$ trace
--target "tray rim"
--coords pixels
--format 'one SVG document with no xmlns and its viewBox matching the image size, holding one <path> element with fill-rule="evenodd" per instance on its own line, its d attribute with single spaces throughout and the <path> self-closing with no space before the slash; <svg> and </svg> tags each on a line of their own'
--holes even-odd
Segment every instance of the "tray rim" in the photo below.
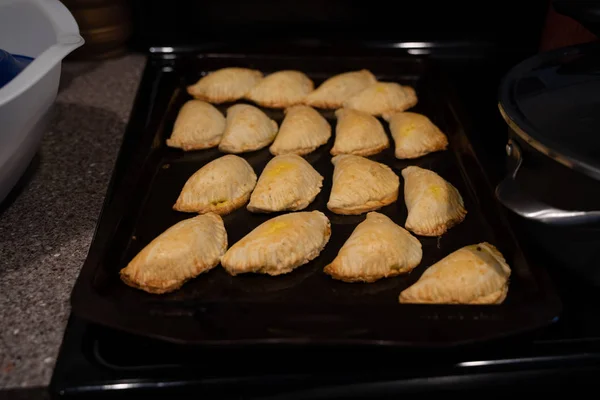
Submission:
<svg viewBox="0 0 600 400">
<path fill-rule="evenodd" d="M 170 53 L 168 54 L 151 54 L 147 59 L 128 122 L 112 173 L 88 253 L 71 292 L 70 301 L 73 314 L 90 322 L 133 333 L 177 343 L 190 344 L 190 340 L 181 339 L 155 332 L 142 332 L 138 329 L 132 328 L 132 318 L 126 318 L 126 322 L 102 318 L 99 314 L 104 313 L 113 302 L 109 302 L 94 293 L 91 297 L 85 290 L 89 282 L 98 263 L 91 261 L 95 256 L 102 253 L 112 233 L 108 228 L 115 228 L 119 225 L 114 223 L 114 218 L 120 218 L 121 212 L 114 208 L 123 202 L 128 183 L 126 179 L 136 175 L 124 173 L 124 167 L 143 166 L 143 160 L 127 152 L 135 143 L 136 133 L 143 132 L 149 123 L 149 117 L 154 106 L 154 84 L 162 72 L 161 68 L 169 65 L 173 59 L 180 57 L 190 58 L 190 54 L 183 55 Z M 301 338 L 291 339 L 203 340 L 192 343 L 212 346 L 280 343 L 288 345 L 298 344 L 333 345 L 368 345 L 435 348 L 476 343 L 518 335 L 556 322 L 562 310 L 562 304 L 547 272 L 540 267 L 532 264 L 525 256 L 500 204 L 494 202 L 505 232 L 511 236 L 509 240 L 515 251 L 535 273 L 538 282 L 544 281 L 546 309 L 545 323 L 538 322 L 532 326 L 524 326 L 505 334 L 498 334 L 489 338 L 483 337 L 479 340 L 467 339 L 463 341 L 457 340 L 450 343 L 407 343 L 391 340 L 347 339 Z M 444 93 L 448 98 L 449 105 L 461 124 L 469 125 L 470 119 L 461 117 L 466 115 L 453 89 L 449 86 L 444 88 Z M 212 51 L 207 53 L 198 53 L 192 54 L 193 59 L 212 58 L 227 59 L 253 57 L 261 57 L 261 53 L 221 53 Z M 331 58 L 335 56 L 312 55 L 308 56 L 266 53 L 264 57 L 276 59 Z M 389 58 L 399 61 L 403 59 L 407 60 L 430 63 L 420 57 L 402 55 L 386 55 L 377 58 Z M 473 147 L 473 143 L 470 139 L 468 144 L 478 165 L 482 169 L 478 153 Z M 487 185 L 486 189 L 494 193 L 487 174 L 482 173 L 482 177 Z M 365 56 L 357 54 L 341 57 L 361 59 L 375 57 L 370 54 Z M 448 305 L 454 309 L 470 306 L 458 305 Z M 447 86 L 450 82 L 446 79 L 441 80 Z M 423 307 L 418 305 L 404 305 L 408 307 Z M 444 76 L 442 69 L 435 72 Z M 90 314 L 91 307 L 97 310 Z"/>
</svg>

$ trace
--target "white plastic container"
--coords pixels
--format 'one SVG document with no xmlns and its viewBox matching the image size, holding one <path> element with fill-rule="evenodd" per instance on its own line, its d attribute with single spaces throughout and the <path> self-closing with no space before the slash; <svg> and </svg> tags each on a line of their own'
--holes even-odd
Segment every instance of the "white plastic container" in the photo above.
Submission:
<svg viewBox="0 0 600 400">
<path fill-rule="evenodd" d="M 84 43 L 75 20 L 67 8 L 57 0 L 0 0 L 0 48 L 10 53 L 35 58 L 32 62 L 12 80 L 0 89 L 0 203 L 2 202 L 26 169 L 37 150 L 47 126 L 49 111 L 56 98 L 61 72 L 61 62 L 65 56 Z"/>
</svg>

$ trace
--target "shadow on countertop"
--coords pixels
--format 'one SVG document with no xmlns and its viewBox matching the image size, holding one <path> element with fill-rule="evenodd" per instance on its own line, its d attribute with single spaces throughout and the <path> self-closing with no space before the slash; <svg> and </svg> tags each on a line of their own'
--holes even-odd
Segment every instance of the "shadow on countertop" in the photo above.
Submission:
<svg viewBox="0 0 600 400">
<path fill-rule="evenodd" d="M 95 61 L 64 61 L 62 65 L 61 75 L 59 84 L 58 93 L 62 92 L 70 86 L 73 80 L 79 76 L 82 76 L 90 73 L 97 69 L 102 63 Z"/>
<path fill-rule="evenodd" d="M 37 152 L 21 177 L 14 186 L 13 188 L 5 198 L 0 204 L 0 219 L 2 218 L 2 214 L 9 208 L 26 188 L 35 175 L 35 174 L 39 167 L 40 161 L 40 156 Z"/>
<path fill-rule="evenodd" d="M 69 296 L 81 266 L 87 255 L 125 129 L 125 121 L 113 112 L 76 103 L 55 103 L 50 127 L 42 139 L 42 145 L 27 171 L 6 201 L 0 205 L 0 309 L 0 319 L 5 329 L 0 329 L 0 388 L 42 385 L 49 382 L 70 309 Z"/>
</svg>

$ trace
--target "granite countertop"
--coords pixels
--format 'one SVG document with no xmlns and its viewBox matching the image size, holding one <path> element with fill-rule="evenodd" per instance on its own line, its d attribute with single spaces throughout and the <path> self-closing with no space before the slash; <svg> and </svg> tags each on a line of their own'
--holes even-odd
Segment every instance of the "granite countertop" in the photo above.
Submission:
<svg viewBox="0 0 600 400">
<path fill-rule="evenodd" d="M 102 62 L 64 62 L 59 92 L 53 112 L 53 119 L 44 137 L 40 150 L 19 185 L 0 206 L 0 389 L 47 386 L 50 380 L 69 314 L 69 296 L 80 269 L 86 257 L 144 66 L 145 60 L 143 55 L 133 54 Z"/>
</svg>

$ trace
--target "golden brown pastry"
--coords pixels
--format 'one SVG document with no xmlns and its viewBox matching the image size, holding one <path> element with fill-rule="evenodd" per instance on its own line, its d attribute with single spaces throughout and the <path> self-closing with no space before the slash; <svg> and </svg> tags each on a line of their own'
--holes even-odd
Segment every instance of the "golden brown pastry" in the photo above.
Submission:
<svg viewBox="0 0 600 400">
<path fill-rule="evenodd" d="M 307 263 L 317 257 L 328 242 L 331 234 L 330 220 L 320 211 L 301 211 L 277 216 L 261 224 L 232 246 L 221 259 L 221 264 L 229 274 L 234 275 L 245 273 L 258 273 L 272 275 L 279 275 L 288 273 L 298 267 Z"/>
<path fill-rule="evenodd" d="M 308 95 L 305 100 L 305 104 L 315 107 L 325 109 L 337 109 L 343 106 L 344 101 L 375 83 L 377 81 L 375 77 L 369 70 L 364 69 L 357 71 L 353 71 L 339 74 L 329 78 L 322 83 L 319 87 Z"/>
<path fill-rule="evenodd" d="M 390 142 L 380 121 L 370 114 L 360 111 L 349 109 L 340 109 L 335 112 L 337 120 L 335 142 L 330 152 L 332 155 L 345 154 L 352 154 L 364 156 L 372 155 L 380 152 L 390 146 Z"/>
<path fill-rule="evenodd" d="M 324 272 L 336 279 L 347 282 L 373 282 L 383 278 L 392 277 L 412 271 L 422 260 L 422 247 L 420 242 L 406 230 L 393 222 L 390 218 L 383 214 L 376 212 L 369 212 L 364 221 L 357 225 L 351 235 L 343 245 L 334 260 L 324 268 Z"/>
<path fill-rule="evenodd" d="M 272 143 L 277 134 L 278 127 L 276 122 L 268 117 L 263 111 L 254 106 L 245 104 L 237 104 L 228 108 L 225 130 L 219 146 L 220 151 L 228 153 L 240 153 L 254 151 L 265 147 Z"/>
<path fill-rule="evenodd" d="M 251 165 L 241 157 L 234 155 L 225 155 L 206 164 L 192 175 L 186 182 L 173 208 L 178 211 L 204 213 L 211 212 L 221 215 L 225 215 L 241 207 L 248 201 L 257 181 L 257 177 Z"/>
<path fill-rule="evenodd" d="M 275 155 L 288 154 L 292 153 L 300 155 L 305 155 L 310 153 L 327 142 L 331 136 L 331 127 L 327 121 L 319 112 L 308 106 L 302 105 L 296 105 L 285 110 L 285 117 L 281 124 L 278 134 L 270 148 L 271 154 Z"/>
<path fill-rule="evenodd" d="M 400 293 L 399 303 L 452 304 L 501 304 L 507 296 L 511 271 L 502 254 L 491 244 L 484 242 L 478 244 L 470 245 L 457 250 L 431 266 L 425 271 L 417 282 Z"/>
<path fill-rule="evenodd" d="M 372 115 L 381 116 L 394 112 L 403 111 L 415 106 L 418 100 L 415 90 L 409 86 L 404 86 L 394 82 L 377 82 L 362 91 L 351 97 L 344 102 L 344 107 L 366 112 Z"/>
<path fill-rule="evenodd" d="M 263 76 L 262 72 L 254 69 L 234 67 L 224 68 L 209 73 L 200 79 L 195 84 L 187 86 L 187 92 L 195 98 L 207 101 L 213 103 L 221 103 L 234 101 L 242 98 L 255 86 L 262 80 Z"/>
<path fill-rule="evenodd" d="M 262 212 L 295 211 L 304 209 L 313 201 L 321 189 L 323 178 L 304 158 L 295 154 L 276 156 L 268 162 L 260 176 L 254 190 L 251 195 L 247 209 L 252 212 Z"/>
<path fill-rule="evenodd" d="M 375 210 L 396 201 L 398 196 L 399 182 L 399 177 L 386 165 L 361 156 L 351 155 L 340 155 L 332 157 L 332 161 L 334 165 L 333 182 L 329 200 L 327 204 L 328 209 L 335 213 L 349 215 L 362 213 Z"/>
<path fill-rule="evenodd" d="M 388 120 L 391 133 L 395 143 L 395 156 L 399 159 L 410 159 L 417 158 L 432 152 L 441 151 L 446 149 L 448 145 L 448 140 L 446 135 L 426 116 L 418 113 L 410 112 L 398 112 L 384 117 Z"/>
<path fill-rule="evenodd" d="M 186 151 L 204 149 L 217 146 L 220 142 L 225 129 L 226 121 L 222 113 L 212 105 L 206 102 L 199 100 L 190 100 L 185 103 L 179 111 L 172 132 L 171 137 L 166 140 L 166 143 L 169 147 L 180 148 Z"/>
<path fill-rule="evenodd" d="M 144 247 L 120 272 L 120 276 L 123 282 L 132 287 L 140 289 L 150 293 L 161 294 L 177 290 L 187 281 L 213 268 L 218 264 L 228 245 L 227 235 L 221 216 L 212 213 L 208 213 L 178 222 L 166 230 Z"/>
<path fill-rule="evenodd" d="M 410 166 L 402 170 L 402 175 L 405 181 L 404 194 L 408 215 L 405 226 L 409 230 L 419 235 L 426 236 L 439 236 L 445 233 L 450 228 L 463 221 L 467 213 L 464 207 L 463 199 L 456 188 L 433 171 L 414 166 Z"/>
<path fill-rule="evenodd" d="M 299 71 L 289 70 L 285 70 L 272 73 L 264 78 L 261 82 L 251 89 L 246 98 L 264 107 L 277 108 L 284 108 L 303 103 L 305 96 L 314 90 L 314 85 L 311 79 L 303 73 Z"/>
</svg>

